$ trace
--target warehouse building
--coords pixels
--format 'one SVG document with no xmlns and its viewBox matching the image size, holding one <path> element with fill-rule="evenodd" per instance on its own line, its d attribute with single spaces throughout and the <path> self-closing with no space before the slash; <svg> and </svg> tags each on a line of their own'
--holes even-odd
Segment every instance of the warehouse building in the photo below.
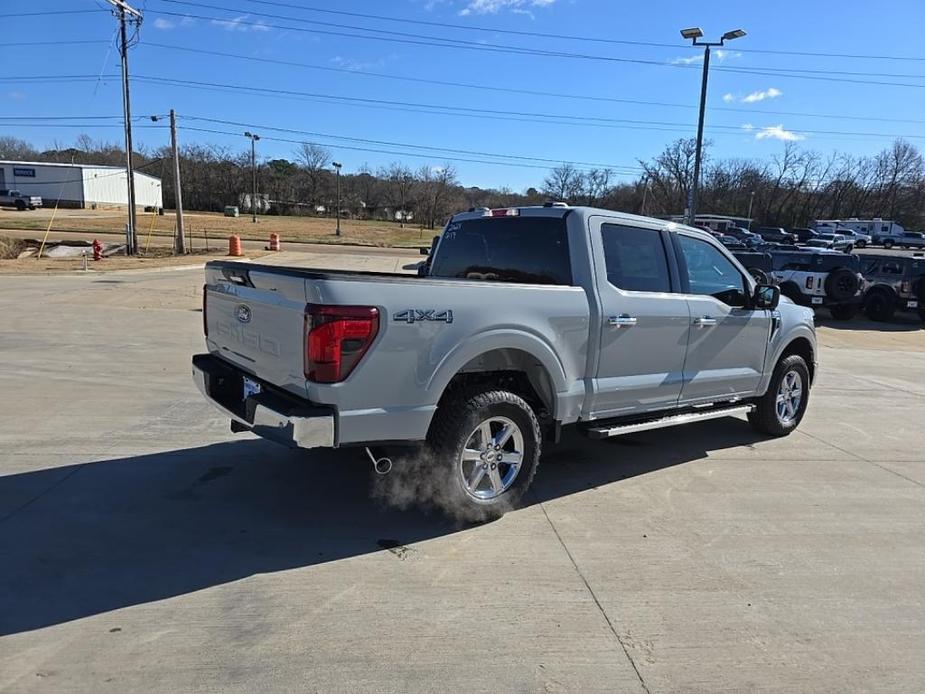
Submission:
<svg viewBox="0 0 925 694">
<path fill-rule="evenodd" d="M 0 161 L 0 189 L 20 190 L 23 194 L 42 196 L 45 207 L 54 207 L 56 203 L 61 207 L 84 208 L 94 209 L 102 207 L 127 207 L 127 173 L 124 167 L 38 162 Z M 163 203 L 161 179 L 136 171 L 134 175 L 136 204 L 140 208 L 163 208 Z"/>
</svg>

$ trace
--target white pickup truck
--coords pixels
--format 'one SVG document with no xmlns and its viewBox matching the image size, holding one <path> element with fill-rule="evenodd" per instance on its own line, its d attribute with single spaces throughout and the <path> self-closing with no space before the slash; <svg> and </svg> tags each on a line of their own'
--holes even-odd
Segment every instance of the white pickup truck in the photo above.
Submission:
<svg viewBox="0 0 925 694">
<path fill-rule="evenodd" d="M 193 377 L 204 396 L 231 419 L 234 431 L 248 431 L 300 448 L 422 446 L 467 519 L 498 516 L 518 502 L 536 473 L 544 440 L 556 440 L 562 426 L 575 426 L 592 439 L 743 414 L 762 433 L 777 436 L 791 433 L 804 415 L 816 365 L 816 343 L 812 311 L 781 299 L 778 287 L 757 283 L 716 239 L 702 231 L 669 222 L 591 208 L 556 206 L 471 210 L 451 218 L 420 276 L 361 272 L 331 272 L 222 261 L 207 264 L 203 307 L 207 352 L 193 356 Z"/>
</svg>

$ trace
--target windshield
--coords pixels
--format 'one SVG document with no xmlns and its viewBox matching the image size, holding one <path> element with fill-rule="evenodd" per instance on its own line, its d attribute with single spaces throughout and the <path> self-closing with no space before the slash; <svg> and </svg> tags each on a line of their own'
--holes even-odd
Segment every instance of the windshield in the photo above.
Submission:
<svg viewBox="0 0 925 694">
<path fill-rule="evenodd" d="M 565 219 L 559 217 L 489 217 L 451 222 L 442 236 L 432 266 L 430 276 L 526 283 L 568 285 L 572 281 Z"/>
</svg>

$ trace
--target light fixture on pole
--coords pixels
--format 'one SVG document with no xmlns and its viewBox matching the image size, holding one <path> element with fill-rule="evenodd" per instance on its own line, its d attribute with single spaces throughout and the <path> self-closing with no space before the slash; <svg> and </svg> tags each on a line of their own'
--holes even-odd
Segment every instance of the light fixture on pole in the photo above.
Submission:
<svg viewBox="0 0 925 694">
<path fill-rule="evenodd" d="M 332 166 L 334 167 L 336 174 L 336 236 L 341 236 L 340 217 L 340 171 L 342 167 L 342 164 L 338 162 L 332 162 Z"/>
<path fill-rule="evenodd" d="M 693 46 L 704 46 L 704 52 L 701 91 L 695 156 L 694 173 L 688 201 L 688 223 L 694 225 L 698 200 L 703 138 L 704 121 L 711 47 L 718 46 L 723 46 L 726 41 L 733 40 L 745 36 L 746 32 L 742 29 L 728 31 L 722 35 L 719 41 L 709 42 L 700 40 L 704 35 L 702 30 L 698 27 L 682 29 L 680 33 L 684 39 L 691 40 Z"/>
<path fill-rule="evenodd" d="M 260 136 L 247 131 L 243 134 L 251 140 L 251 153 L 252 175 L 252 196 L 251 200 L 252 222 L 257 224 L 257 172 L 255 147 L 256 141 L 260 141 Z"/>
</svg>

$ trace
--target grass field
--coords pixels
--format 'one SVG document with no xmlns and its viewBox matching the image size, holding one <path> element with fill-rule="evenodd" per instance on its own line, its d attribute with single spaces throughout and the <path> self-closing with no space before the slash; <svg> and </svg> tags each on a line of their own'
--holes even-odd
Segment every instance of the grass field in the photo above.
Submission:
<svg viewBox="0 0 925 694">
<path fill-rule="evenodd" d="M 260 216 L 255 225 L 249 216 L 229 218 L 217 213 L 195 213 L 184 214 L 186 234 L 194 239 L 194 246 L 198 246 L 208 238 L 210 242 L 226 239 L 230 234 L 237 234 L 243 239 L 267 240 L 270 233 L 278 233 L 283 241 L 309 241 L 317 243 L 346 243 L 385 247 L 392 246 L 427 246 L 435 232 L 408 224 L 403 230 L 397 223 L 373 221 L 341 220 L 341 237 L 335 235 L 335 219 L 303 217 Z M 52 231 L 72 231 L 122 233 L 125 223 L 125 214 L 111 210 L 58 210 L 50 227 Z M 46 231 L 54 211 L 47 209 L 27 212 L 0 210 L 0 229 L 34 230 L 39 237 Z M 141 244 L 149 234 L 157 236 L 172 236 L 176 218 L 169 212 L 162 216 L 140 212 L 137 217 L 137 233 Z"/>
</svg>

